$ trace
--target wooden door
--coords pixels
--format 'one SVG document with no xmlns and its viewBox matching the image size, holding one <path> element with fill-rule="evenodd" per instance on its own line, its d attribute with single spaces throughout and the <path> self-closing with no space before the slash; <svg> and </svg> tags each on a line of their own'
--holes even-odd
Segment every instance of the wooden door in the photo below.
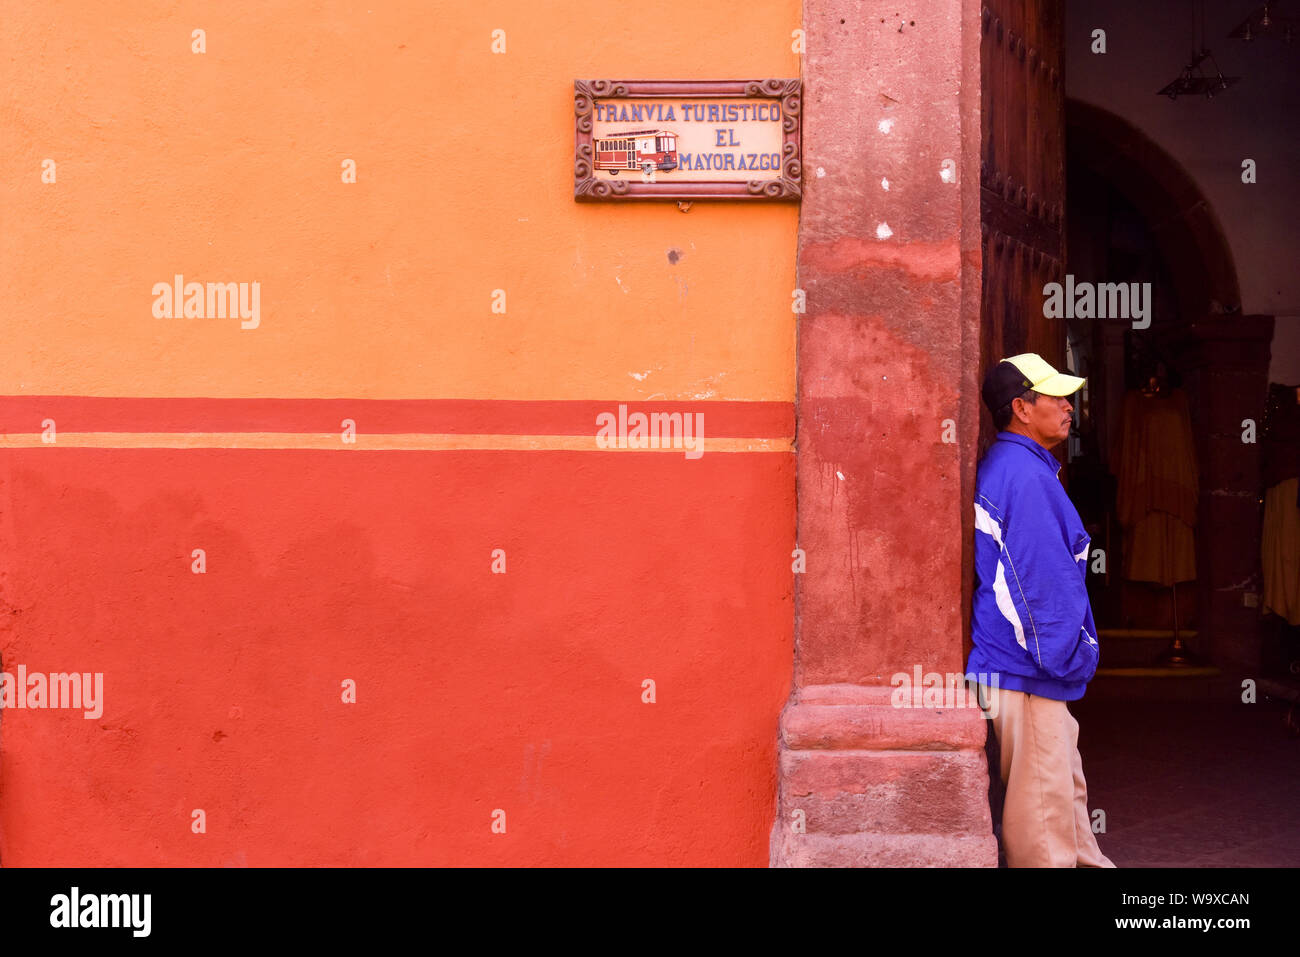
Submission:
<svg viewBox="0 0 1300 957">
<path fill-rule="evenodd" d="M 1034 351 L 1058 368 L 1065 368 L 1065 321 L 1043 317 L 1043 285 L 1064 280 L 1065 145 L 1062 0 L 989 0 L 982 9 L 981 214 L 983 265 L 980 374 L 1002 357 Z M 991 420 L 982 416 L 981 451 L 992 438 Z"/>
</svg>

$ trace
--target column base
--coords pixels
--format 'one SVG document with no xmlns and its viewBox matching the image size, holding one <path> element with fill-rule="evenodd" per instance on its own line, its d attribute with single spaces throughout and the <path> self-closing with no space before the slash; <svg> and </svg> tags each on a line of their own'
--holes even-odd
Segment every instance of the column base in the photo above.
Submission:
<svg viewBox="0 0 1300 957">
<path fill-rule="evenodd" d="M 998 854 L 988 801 L 988 769 L 984 748 L 988 731 L 985 718 L 974 698 L 961 689 L 949 708 L 896 707 L 890 702 L 896 689 L 884 686 L 826 685 L 802 688 L 784 710 L 781 723 L 780 780 L 777 816 L 770 838 L 770 866 L 833 866 L 882 867 L 955 866 L 996 867 Z"/>
</svg>

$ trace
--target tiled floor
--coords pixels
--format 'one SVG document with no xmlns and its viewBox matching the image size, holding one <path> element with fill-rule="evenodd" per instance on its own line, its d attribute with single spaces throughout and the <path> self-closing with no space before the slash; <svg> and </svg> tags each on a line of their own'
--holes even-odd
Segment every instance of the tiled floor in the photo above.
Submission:
<svg viewBox="0 0 1300 957">
<path fill-rule="evenodd" d="M 1233 867 L 1300 866 L 1300 737 L 1290 736 L 1284 723 L 1285 707 L 1273 699 L 1243 705 L 1228 693 L 1191 694 L 1184 700 L 1153 700 L 1153 696 L 1132 696 L 1118 678 L 1069 706 L 1080 723 L 1079 746 L 1088 783 L 1090 812 L 1100 808 L 1106 812 L 1106 832 L 1097 834 L 1100 847 L 1120 867 Z"/>
</svg>

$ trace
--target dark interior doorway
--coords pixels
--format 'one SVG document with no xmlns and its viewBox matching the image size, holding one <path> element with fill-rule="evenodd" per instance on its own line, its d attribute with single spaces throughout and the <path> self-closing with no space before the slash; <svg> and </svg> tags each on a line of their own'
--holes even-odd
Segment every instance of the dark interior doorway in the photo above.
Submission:
<svg viewBox="0 0 1300 957">
<path fill-rule="evenodd" d="M 1069 364 L 1087 379 L 1063 476 L 1101 554 L 1088 581 L 1109 670 L 1158 666 L 1178 632 L 1191 665 L 1236 669 L 1260 663 L 1260 634 L 1250 597 L 1258 591 L 1260 534 L 1259 444 L 1242 442 L 1242 420 L 1260 418 L 1266 393 L 1272 317 L 1242 316 L 1232 255 L 1212 209 L 1184 169 L 1156 144 L 1121 118 L 1091 105 L 1066 100 L 1067 214 L 1066 273 L 1080 283 L 1124 283 L 1147 291 L 1147 316 L 1067 319 L 1064 331 Z M 1149 532 L 1124 521 L 1125 480 L 1124 435 L 1129 430 L 1127 454 L 1167 454 L 1187 463 L 1171 470 L 1189 490 L 1184 525 L 1162 535 L 1162 559 Z M 1167 441 L 1171 423 L 1185 435 L 1184 443 L 1150 452 L 1153 441 Z M 1164 415 L 1158 427 L 1142 417 L 1156 407 Z M 1182 493 L 1168 484 L 1158 494 L 1172 500 Z M 1171 410 L 1181 403 L 1181 423 Z"/>
<path fill-rule="evenodd" d="M 1089 380 L 1076 402 L 1076 435 L 1058 450 L 1064 482 L 1105 561 L 1105 572 L 1090 575 L 1090 591 L 1102 641 L 1101 668 L 1084 699 L 1070 704 L 1081 725 L 1079 744 L 1088 776 L 1091 807 L 1106 813 L 1102 849 L 1120 865 L 1261 865 L 1297 861 L 1300 826 L 1289 796 L 1298 784 L 1294 748 L 1300 730 L 1292 700 L 1261 685 L 1254 705 L 1241 701 L 1242 679 L 1263 675 L 1269 666 L 1260 614 L 1249 598 L 1260 590 L 1261 445 L 1242 442 L 1242 422 L 1264 416 L 1273 318 L 1243 314 L 1234 257 L 1212 206 L 1177 160 L 1138 128 L 1104 109 L 1065 97 L 1061 72 L 1063 5 L 1059 0 L 996 0 L 983 8 L 981 215 L 983 278 L 980 373 L 1002 356 L 1030 351 Z M 1155 375 L 1185 399 L 1195 469 L 1191 573 L 1175 586 L 1124 577 L 1125 557 L 1138 537 L 1120 519 L 1116 441 L 1123 431 L 1126 396 L 1141 392 Z M 1044 315 L 1044 284 L 1078 281 L 1150 284 L 1150 326 L 1137 330 L 1131 318 L 1057 320 Z M 1179 631 L 1192 663 L 1172 666 L 1160 661 L 1173 638 L 1176 601 Z M 1231 784 L 1252 761 L 1268 765 L 1258 790 Z M 1000 820 L 1002 783 L 992 774 L 990 801 L 996 831 Z M 991 440 L 990 423 L 984 415 L 978 455 Z M 996 740 L 989 735 L 989 767 L 997 767 Z"/>
</svg>

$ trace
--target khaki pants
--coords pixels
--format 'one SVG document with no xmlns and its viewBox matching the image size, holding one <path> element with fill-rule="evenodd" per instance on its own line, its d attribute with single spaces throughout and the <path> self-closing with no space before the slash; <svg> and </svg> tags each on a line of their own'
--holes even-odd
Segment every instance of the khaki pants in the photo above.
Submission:
<svg viewBox="0 0 1300 957">
<path fill-rule="evenodd" d="M 1002 818 L 1002 838 L 1008 867 L 1116 867 L 1101 851 L 1092 831 L 1087 804 L 1086 785 L 1077 744 L 1079 726 L 1064 702 L 1018 691 L 981 686 L 1000 749 L 1000 774 L 1006 790 Z"/>
</svg>

